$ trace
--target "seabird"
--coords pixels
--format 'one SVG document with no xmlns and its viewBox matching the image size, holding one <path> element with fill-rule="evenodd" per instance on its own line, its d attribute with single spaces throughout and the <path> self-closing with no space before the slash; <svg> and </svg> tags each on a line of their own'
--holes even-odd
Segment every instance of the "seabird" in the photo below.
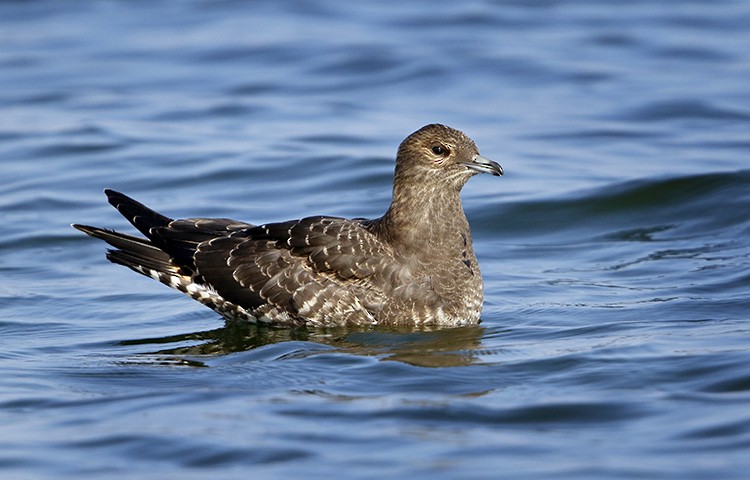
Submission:
<svg viewBox="0 0 750 480">
<path fill-rule="evenodd" d="M 468 179 L 481 172 L 501 177 L 503 170 L 499 164 L 481 156 L 474 142 L 462 132 L 441 124 L 428 124 L 403 140 L 397 152 L 392 202 L 383 217 L 370 220 L 321 216 L 257 225 L 221 218 L 171 219 L 120 193 L 105 189 L 109 201 L 145 238 L 97 227 L 74 224 L 76 228 L 111 245 L 106 258 L 181 291 L 232 321 L 240 320 L 283 327 L 363 325 L 373 324 L 459 326 L 479 323 L 483 300 L 483 282 L 472 244 L 472 237 L 459 194 Z"/>
</svg>

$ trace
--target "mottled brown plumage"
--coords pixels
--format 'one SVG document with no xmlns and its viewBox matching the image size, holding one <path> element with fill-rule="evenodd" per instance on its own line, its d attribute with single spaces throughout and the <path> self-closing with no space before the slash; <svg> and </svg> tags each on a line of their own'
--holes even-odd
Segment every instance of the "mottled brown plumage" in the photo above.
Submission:
<svg viewBox="0 0 750 480">
<path fill-rule="evenodd" d="M 314 326 L 384 324 L 459 325 L 478 323 L 484 295 L 481 276 L 472 245 L 471 235 L 459 195 L 466 181 L 477 172 L 502 175 L 501 166 L 480 156 L 475 143 L 462 132 L 437 123 L 423 127 L 403 141 L 398 150 L 392 202 L 387 212 L 379 219 L 369 220 L 318 216 L 258 226 L 226 219 L 194 219 L 172 220 L 115 191 L 105 190 L 109 200 L 146 238 L 140 238 L 100 228 L 80 225 L 73 226 L 112 245 L 106 257 L 185 293 L 231 320 L 237 319 L 283 326 Z"/>
</svg>

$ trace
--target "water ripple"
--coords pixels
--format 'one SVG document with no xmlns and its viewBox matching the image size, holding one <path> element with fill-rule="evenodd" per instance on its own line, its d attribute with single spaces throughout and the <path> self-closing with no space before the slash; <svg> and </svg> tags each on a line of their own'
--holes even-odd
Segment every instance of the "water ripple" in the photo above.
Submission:
<svg viewBox="0 0 750 480">
<path fill-rule="evenodd" d="M 672 101 L 653 102 L 622 114 L 621 118 L 636 122 L 654 122 L 674 120 L 700 120 L 723 121 L 750 121 L 750 112 L 719 106 L 708 102 L 690 99 L 677 99 Z"/>
<path fill-rule="evenodd" d="M 747 132 L 750 3 L 733 1 L 693 2 L 500 1 L 332 2 L 151 1 L 147 11 L 134 2 L 1 2 L 0 114 L 0 275 L 1 338 L 0 467 L 7 478 L 246 478 L 249 471 L 262 478 L 438 478 L 746 478 L 748 469 L 748 287 L 750 280 L 750 177 Z M 463 194 L 484 279 L 485 306 L 481 326 L 455 329 L 382 328 L 287 331 L 231 324 L 185 297 L 105 261 L 104 248 L 69 227 L 75 221 L 133 231 L 100 194 L 103 187 L 117 188 L 172 216 L 218 216 L 261 222 L 318 214 L 373 216 L 382 214 L 390 199 L 394 152 L 406 133 L 433 121 L 465 129 L 486 155 L 504 164 L 503 179 L 475 178 Z"/>
</svg>

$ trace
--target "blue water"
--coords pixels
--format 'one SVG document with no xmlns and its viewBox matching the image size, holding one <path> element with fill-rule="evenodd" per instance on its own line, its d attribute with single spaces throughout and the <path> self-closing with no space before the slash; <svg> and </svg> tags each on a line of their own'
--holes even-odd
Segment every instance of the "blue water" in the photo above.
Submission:
<svg viewBox="0 0 750 480">
<path fill-rule="evenodd" d="M 0 2 L 0 415 L 0 477 L 10 479 L 318 478 L 741 479 L 750 465 L 750 1 L 539 1 L 187 2 L 40 2 Z M 395 149 L 404 136 L 432 121 L 449 124 L 474 137 L 483 155 L 504 165 L 504 178 L 476 177 L 463 192 L 485 281 L 485 307 L 481 326 L 430 331 L 373 330 L 274 331 L 224 323 L 218 315 L 179 294 L 104 259 L 104 246 L 68 227 L 73 221 L 133 231 L 106 202 L 101 189 L 116 188 L 174 217 L 219 215 L 258 223 L 316 214 L 375 217 L 388 207 Z"/>
</svg>

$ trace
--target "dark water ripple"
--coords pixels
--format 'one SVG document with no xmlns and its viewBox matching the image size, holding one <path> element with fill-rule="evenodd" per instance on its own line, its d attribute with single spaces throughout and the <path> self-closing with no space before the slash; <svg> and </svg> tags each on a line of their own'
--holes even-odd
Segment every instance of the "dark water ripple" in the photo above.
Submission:
<svg viewBox="0 0 750 480">
<path fill-rule="evenodd" d="M 0 218 L 4 228 L 0 240 L 0 475 L 4 478 L 247 478 L 248 474 L 262 478 L 746 478 L 748 467 L 750 384 L 750 295 L 749 46 L 750 7 L 744 2 L 597 2 L 503 1 L 382 3 L 285 2 L 0 2 Z M 260 222 L 317 214 L 378 216 L 387 208 L 395 147 L 408 131 L 437 120 L 463 129 L 508 172 L 502 179 L 476 178 L 463 194 L 485 282 L 484 322 L 478 327 L 437 330 L 359 330 L 279 331 L 224 324 L 212 312 L 104 260 L 103 248 L 69 228 L 71 221 L 128 229 L 100 194 L 103 187 L 118 188 L 173 216 L 226 216 Z"/>
</svg>

